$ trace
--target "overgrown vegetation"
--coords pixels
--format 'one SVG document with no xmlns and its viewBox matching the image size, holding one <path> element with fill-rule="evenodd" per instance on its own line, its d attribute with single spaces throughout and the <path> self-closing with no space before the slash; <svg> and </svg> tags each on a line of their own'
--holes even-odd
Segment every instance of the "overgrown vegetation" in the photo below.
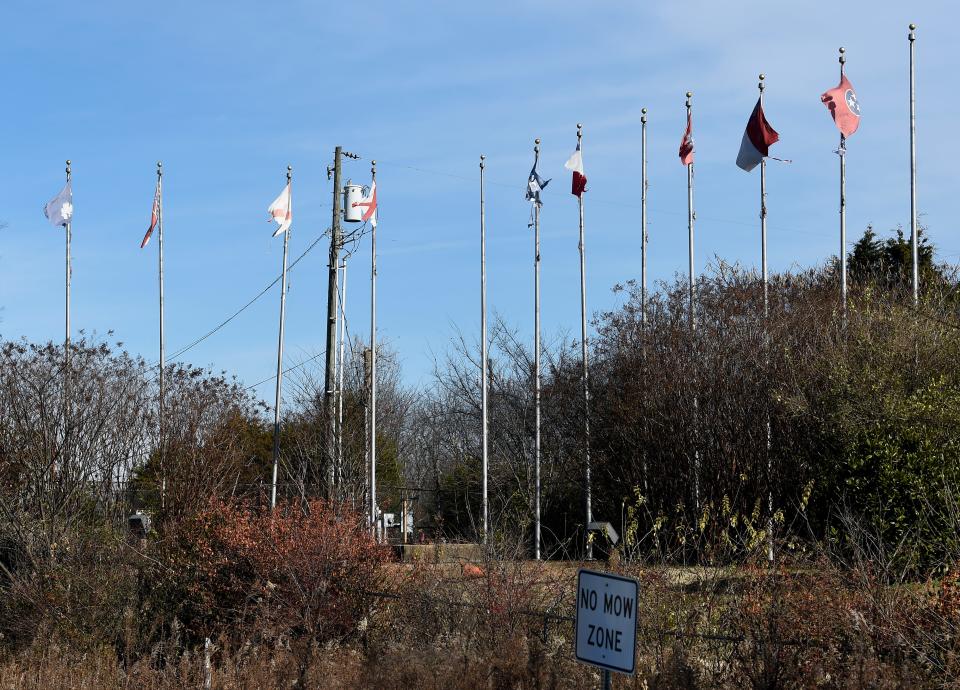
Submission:
<svg viewBox="0 0 960 690">
<path fill-rule="evenodd" d="M 87 340 L 64 347 L 13 341 L 0 345 L 0 686 L 271 687 L 579 687 L 597 682 L 592 671 L 572 661 L 569 617 L 576 569 L 564 560 L 583 554 L 583 414 L 578 343 L 558 338 L 545 344 L 542 430 L 544 563 L 530 563 L 533 495 L 533 367 L 526 337 L 497 320 L 491 349 L 490 494 L 493 532 L 483 560 L 465 564 L 402 564 L 372 539 L 365 521 L 366 393 L 361 344 L 355 343 L 345 371 L 342 470 L 332 464 L 323 387 L 308 370 L 295 384 L 283 425 L 278 509 L 269 510 L 272 431 L 264 410 L 236 381 L 177 364 L 166 370 L 165 422 L 160 434 L 156 369 L 116 348 Z M 960 602 L 956 568 L 960 560 L 960 331 L 956 278 L 923 243 L 921 305 L 910 300 L 909 246 L 901 233 L 883 242 L 869 229 L 850 256 L 851 290 L 846 313 L 838 305 L 836 265 L 772 276 L 768 318 L 757 274 L 720 262 L 697 280 L 696 329 L 688 322 L 685 278 L 659 286 L 642 310 L 638 285 L 617 286 L 623 306 L 595 317 L 591 354 L 591 447 L 595 517 L 610 521 L 623 537 L 606 566 L 641 579 L 644 615 L 638 676 L 621 687 L 942 687 L 955 681 Z M 383 511 L 399 513 L 402 498 L 413 499 L 417 541 L 469 541 L 478 539 L 480 478 L 479 348 L 462 336 L 436 368 L 433 386 L 417 392 L 403 387 L 397 357 L 385 346 L 378 411 L 378 499 Z M 153 529 L 146 536 L 132 533 L 126 521 L 135 510 L 151 516 Z"/>
</svg>

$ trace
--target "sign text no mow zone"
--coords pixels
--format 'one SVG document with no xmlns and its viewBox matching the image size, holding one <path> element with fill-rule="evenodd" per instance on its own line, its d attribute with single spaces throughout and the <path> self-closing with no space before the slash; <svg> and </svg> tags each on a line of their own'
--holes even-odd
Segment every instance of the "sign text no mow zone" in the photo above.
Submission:
<svg viewBox="0 0 960 690">
<path fill-rule="evenodd" d="M 575 651 L 577 660 L 608 670 L 630 675 L 635 673 L 635 658 L 638 596 L 638 584 L 635 579 L 582 569 L 578 573 L 577 594 Z"/>
</svg>

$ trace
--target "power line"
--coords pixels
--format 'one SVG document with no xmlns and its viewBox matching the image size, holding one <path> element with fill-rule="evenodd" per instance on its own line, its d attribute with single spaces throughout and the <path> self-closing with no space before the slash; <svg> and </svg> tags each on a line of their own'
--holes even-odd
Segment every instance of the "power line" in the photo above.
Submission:
<svg viewBox="0 0 960 690">
<path fill-rule="evenodd" d="M 350 349 L 352 358 L 356 356 L 354 344 L 351 337 L 349 327 L 349 322 L 347 319 L 338 281 L 337 296 L 339 310 L 344 320 L 345 337 L 350 341 Z M 366 235 L 367 223 L 366 223 L 348 236 L 348 242 L 355 244 Z M 317 359 L 327 353 L 323 352 L 317 354 L 290 368 L 282 371 L 283 375 L 296 370 Z M 245 388 L 244 390 L 250 390 L 270 381 L 276 380 L 276 373 L 259 381 Z M 315 245 L 325 234 L 315 240 L 307 251 Z M 353 251 L 348 251 L 346 258 L 353 255 Z M 277 282 L 275 280 L 267 289 Z"/>
<path fill-rule="evenodd" d="M 175 359 L 190 350 L 216 333 L 227 325 L 257 301 L 282 279 L 282 275 L 279 275 L 254 297 L 239 309 L 219 324 L 184 347 L 176 351 L 169 359 Z M 329 229 L 315 239 L 297 259 L 292 262 L 288 268 L 288 271 L 292 270 L 326 235 Z M 159 363 L 154 363 L 149 369 L 156 369 Z"/>
<path fill-rule="evenodd" d="M 285 375 L 300 368 L 326 354 L 325 352 L 321 352 L 294 366 L 283 370 L 282 374 Z M 274 374 L 256 383 L 246 387 L 243 391 L 247 391 L 277 378 L 275 374 Z"/>
</svg>

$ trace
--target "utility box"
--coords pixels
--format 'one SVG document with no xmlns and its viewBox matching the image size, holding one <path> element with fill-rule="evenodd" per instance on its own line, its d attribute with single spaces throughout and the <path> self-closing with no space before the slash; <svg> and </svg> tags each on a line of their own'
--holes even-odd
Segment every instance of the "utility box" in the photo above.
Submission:
<svg viewBox="0 0 960 690">
<path fill-rule="evenodd" d="M 611 524 L 605 521 L 595 521 L 588 524 L 588 533 L 593 536 L 593 547 L 594 557 L 600 560 L 608 560 L 614 548 L 619 541 L 619 536 Z"/>
<path fill-rule="evenodd" d="M 367 207 L 356 205 L 364 200 L 362 185 L 354 184 L 348 180 L 343 189 L 344 200 L 343 207 L 343 220 L 346 222 L 357 223 L 362 221 L 362 217 Z"/>
<path fill-rule="evenodd" d="M 128 517 L 128 531 L 135 539 L 145 539 L 151 528 L 151 520 L 149 515 L 141 512 L 138 512 Z"/>
<path fill-rule="evenodd" d="M 619 541 L 619 536 L 613 527 L 611 523 L 603 521 L 596 521 L 588 523 L 588 531 L 600 533 L 601 537 L 607 541 L 614 547 Z"/>
</svg>

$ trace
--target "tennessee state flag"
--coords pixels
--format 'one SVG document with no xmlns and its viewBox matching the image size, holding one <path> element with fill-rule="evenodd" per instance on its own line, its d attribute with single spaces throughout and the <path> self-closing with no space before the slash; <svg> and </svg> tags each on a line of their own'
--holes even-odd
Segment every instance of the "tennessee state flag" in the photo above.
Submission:
<svg viewBox="0 0 960 690">
<path fill-rule="evenodd" d="M 759 98 L 748 121 L 736 161 L 737 166 L 748 172 L 755 168 L 769 153 L 769 146 L 779 140 L 778 134 L 765 118 Z"/>
<path fill-rule="evenodd" d="M 679 149 L 679 155 L 681 163 L 685 166 L 692 164 L 694 157 L 694 142 L 692 134 L 692 117 L 688 109 L 686 129 Z"/>
<path fill-rule="evenodd" d="M 821 100 L 829 110 L 837 127 L 845 137 L 851 136 L 858 128 L 860 121 L 860 106 L 855 92 L 852 85 L 844 74 L 838 86 L 827 91 L 821 96 Z"/>
</svg>

